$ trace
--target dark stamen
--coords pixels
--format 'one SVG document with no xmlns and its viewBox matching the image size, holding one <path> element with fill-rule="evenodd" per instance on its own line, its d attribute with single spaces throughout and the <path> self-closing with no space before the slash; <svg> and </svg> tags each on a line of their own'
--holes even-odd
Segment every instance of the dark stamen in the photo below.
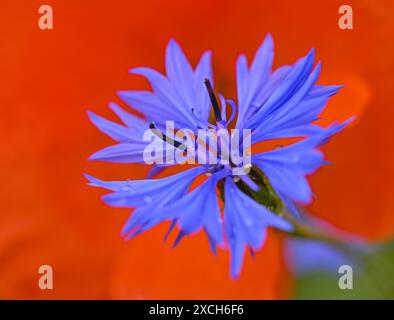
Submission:
<svg viewBox="0 0 394 320">
<path fill-rule="evenodd" d="M 169 137 L 163 133 L 158 129 L 156 127 L 153 121 L 149 125 L 149 127 L 153 132 L 155 134 L 165 142 L 178 148 L 181 150 L 186 150 L 187 148 L 188 147 L 184 144 Z"/>
<path fill-rule="evenodd" d="M 211 102 L 212 106 L 214 110 L 215 116 L 217 122 L 221 122 L 222 120 L 221 114 L 217 100 L 211 84 L 209 80 L 210 79 L 204 79 L 204 82 L 206 86 Z"/>
</svg>

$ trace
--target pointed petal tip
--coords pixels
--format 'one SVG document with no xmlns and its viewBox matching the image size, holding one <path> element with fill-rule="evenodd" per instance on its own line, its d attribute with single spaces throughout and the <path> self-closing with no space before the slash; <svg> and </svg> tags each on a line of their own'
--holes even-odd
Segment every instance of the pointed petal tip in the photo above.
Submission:
<svg viewBox="0 0 394 320">
<path fill-rule="evenodd" d="M 343 123 L 344 126 L 346 126 L 350 123 L 354 121 L 357 117 L 356 115 L 353 115 L 344 122 Z"/>
<path fill-rule="evenodd" d="M 255 261 L 256 258 L 254 249 L 250 246 L 248 246 L 249 247 L 249 251 L 251 256 Z"/>
<path fill-rule="evenodd" d="M 166 54 L 168 54 L 170 52 L 174 52 L 174 54 L 178 54 L 179 53 L 184 54 L 182 49 L 180 45 L 174 38 L 170 38 L 167 45 L 166 50 Z"/>
<path fill-rule="evenodd" d="M 178 45 L 178 44 L 174 37 L 171 37 L 168 42 L 168 45 Z"/>
<path fill-rule="evenodd" d="M 331 126 L 329 126 L 326 130 L 332 131 L 330 135 L 330 136 L 334 135 L 338 133 L 352 122 L 356 119 L 356 116 L 354 115 L 352 116 L 343 122 L 342 123 L 338 122 L 334 122 Z"/>
<path fill-rule="evenodd" d="M 207 59 L 211 59 L 212 57 L 212 50 L 210 49 L 206 50 L 205 50 L 202 55 L 202 57 L 205 57 Z"/>
<path fill-rule="evenodd" d="M 111 162 L 112 157 L 113 159 L 113 154 L 111 154 L 109 150 L 114 148 L 115 147 L 120 146 L 120 144 L 116 144 L 97 151 L 97 152 L 94 153 L 86 160 L 91 161 L 107 161 Z"/>
<path fill-rule="evenodd" d="M 96 179 L 92 176 L 86 173 L 83 173 L 83 176 L 89 181 L 91 182 Z"/>
<path fill-rule="evenodd" d="M 312 60 L 312 62 L 315 58 L 315 52 L 316 52 L 315 48 L 311 48 L 309 52 L 306 54 L 305 59 L 308 60 Z"/>
<path fill-rule="evenodd" d="M 237 57 L 237 64 L 243 62 L 241 63 L 245 63 L 246 62 L 247 64 L 247 58 L 245 54 L 243 53 L 239 53 Z"/>
<path fill-rule="evenodd" d="M 312 70 L 311 77 L 312 75 L 315 79 L 315 83 L 317 81 L 319 76 L 320 76 L 322 67 L 321 61 L 318 61 L 315 66 Z"/>
<path fill-rule="evenodd" d="M 108 106 L 111 110 L 113 112 L 122 120 L 122 117 L 121 119 L 120 114 L 127 113 L 125 110 L 116 103 L 114 102 L 110 102 L 108 105 Z"/>
<path fill-rule="evenodd" d="M 117 109 L 121 108 L 120 107 L 117 103 L 111 101 L 111 102 L 108 103 L 108 107 L 112 110 Z"/>
<path fill-rule="evenodd" d="M 146 70 L 146 68 L 142 67 L 132 67 L 134 68 L 130 68 L 128 71 L 129 74 L 141 75 L 144 76 L 143 70 Z"/>
<path fill-rule="evenodd" d="M 95 121 L 99 119 L 101 117 L 97 115 L 97 114 L 90 110 L 86 110 L 86 113 L 89 119 L 93 124 L 97 126 L 95 123 Z"/>
<path fill-rule="evenodd" d="M 108 120 L 101 116 L 93 112 L 94 111 L 86 110 L 87 114 L 90 120 L 94 125 L 96 127 L 101 131 L 103 131 L 103 129 L 102 129 L 106 122 L 108 122 Z M 105 133 L 107 134 L 106 131 Z"/>
<path fill-rule="evenodd" d="M 100 181 L 98 179 L 88 174 L 84 173 L 83 172 L 83 176 L 88 180 L 86 184 L 90 186 L 97 186 L 96 183 L 98 181 Z"/>
<path fill-rule="evenodd" d="M 342 85 L 331 85 L 326 88 L 330 90 L 327 94 L 329 96 L 335 95 L 336 94 L 342 89 L 346 86 Z"/>
<path fill-rule="evenodd" d="M 135 237 L 139 234 L 143 232 L 138 229 L 135 228 L 137 227 L 135 223 L 130 223 L 130 217 L 122 228 L 120 234 L 122 238 L 126 241 L 128 241 Z"/>
<path fill-rule="evenodd" d="M 177 236 L 172 246 L 172 249 L 174 249 L 178 246 L 180 242 L 184 237 L 187 234 L 185 233 L 181 231 L 180 231 Z"/>
<path fill-rule="evenodd" d="M 123 98 L 127 96 L 129 92 L 130 91 L 124 90 L 120 90 L 116 91 L 117 96 L 120 96 L 118 97 Z"/>
<path fill-rule="evenodd" d="M 230 275 L 231 279 L 236 281 L 239 280 L 240 276 L 240 270 L 230 270 Z"/>
<path fill-rule="evenodd" d="M 126 243 L 127 242 L 131 240 L 131 239 L 135 237 L 135 234 L 131 233 L 127 234 L 126 234 L 122 237 Z"/>
<path fill-rule="evenodd" d="M 163 243 L 165 243 L 171 232 L 172 232 L 176 225 L 176 220 L 173 220 L 171 223 L 171 224 L 168 230 L 164 236 L 163 239 Z"/>
<path fill-rule="evenodd" d="M 105 184 L 105 181 L 99 179 L 92 176 L 88 174 L 84 173 L 84 177 L 88 180 L 87 185 L 94 187 L 104 187 L 103 184 Z"/>
<path fill-rule="evenodd" d="M 92 161 L 101 160 L 99 159 L 101 158 L 96 155 L 99 154 L 100 151 L 98 151 L 94 153 L 87 158 L 87 161 Z"/>
<path fill-rule="evenodd" d="M 127 229 L 127 225 L 125 226 L 121 229 L 120 235 L 121 237 L 122 238 L 126 240 L 126 238 L 129 234 L 130 233 L 128 227 Z"/>
<path fill-rule="evenodd" d="M 269 32 L 268 32 L 265 37 L 263 41 L 263 45 L 264 44 L 268 45 L 271 49 L 273 49 L 274 43 L 272 34 Z"/>
<path fill-rule="evenodd" d="M 127 242 L 129 240 L 128 237 L 129 233 L 124 231 L 125 225 L 121 230 L 119 234 L 120 238 L 125 242 Z"/>
</svg>

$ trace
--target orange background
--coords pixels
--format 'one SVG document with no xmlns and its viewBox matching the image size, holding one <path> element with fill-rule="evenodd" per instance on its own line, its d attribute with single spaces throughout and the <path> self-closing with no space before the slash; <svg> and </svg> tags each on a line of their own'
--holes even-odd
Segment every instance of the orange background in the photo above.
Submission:
<svg viewBox="0 0 394 320">
<path fill-rule="evenodd" d="M 115 120 L 107 106 L 108 101 L 118 101 L 115 91 L 148 87 L 144 80 L 127 74 L 129 67 L 150 66 L 164 71 L 164 50 L 170 36 L 178 40 L 194 64 L 204 49 L 212 48 L 216 83 L 220 92 L 235 99 L 234 63 L 238 53 L 242 51 L 251 57 L 267 32 L 273 33 L 276 48 L 275 66 L 292 63 L 314 46 L 324 65 L 320 84 L 344 84 L 345 88 L 331 100 L 323 121 L 343 120 L 354 114 L 358 115 L 357 121 L 323 148 L 332 164 L 321 169 L 311 180 L 317 199 L 310 210 L 341 228 L 374 239 L 387 239 L 394 234 L 393 106 L 394 42 L 394 5 L 392 1 L 346 1 L 354 10 L 354 30 L 339 30 L 338 25 L 338 8 L 344 1 L 261 1 L 121 1 L 75 0 L 51 1 L 3 0 L 0 21 L 0 124 L 2 141 L 0 149 L 1 204 L 0 223 L 0 299 L 103 298 L 149 299 L 154 298 L 291 298 L 292 281 L 283 261 L 280 236 L 273 231 L 265 248 L 257 254 L 256 260 L 247 257 L 240 280 L 234 281 L 228 277 L 228 253 L 222 252 L 215 258 L 209 251 L 207 241 L 201 234 L 186 239 L 173 251 L 169 243 L 162 245 L 162 237 L 169 225 L 163 225 L 126 243 L 119 236 L 120 228 L 129 214 L 128 210 L 108 208 L 99 198 L 103 191 L 87 187 L 82 174 L 86 172 L 104 179 L 143 178 L 146 167 L 85 162 L 88 155 L 112 142 L 88 122 L 85 110 L 89 109 Z M 54 290 L 41 291 L 38 287 L 38 267 L 43 264 L 52 265 L 54 272 Z M 38 7 L 43 4 L 52 5 L 54 13 L 54 29 L 43 31 L 38 28 Z"/>
</svg>

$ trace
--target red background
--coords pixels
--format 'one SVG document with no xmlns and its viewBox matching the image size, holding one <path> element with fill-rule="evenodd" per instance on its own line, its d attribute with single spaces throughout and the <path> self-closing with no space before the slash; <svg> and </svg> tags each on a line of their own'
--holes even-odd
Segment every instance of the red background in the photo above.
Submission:
<svg viewBox="0 0 394 320">
<path fill-rule="evenodd" d="M 0 111 L 1 146 L 0 151 L 1 202 L 0 221 L 0 298 L 112 298 L 291 298 L 292 280 L 283 262 L 280 235 L 272 232 L 267 244 L 254 261 L 248 256 L 240 279 L 235 282 L 228 277 L 228 253 L 222 252 L 215 258 L 209 251 L 207 242 L 202 235 L 188 238 L 175 250 L 161 240 L 168 225 L 163 225 L 126 243 L 118 235 L 129 211 L 106 207 L 98 197 L 104 192 L 86 186 L 82 174 L 86 172 L 105 179 L 143 178 L 146 167 L 85 162 L 88 155 L 112 142 L 92 126 L 86 115 L 87 108 L 114 119 L 107 106 L 108 101 L 117 101 L 116 90 L 148 87 L 144 80 L 127 74 L 129 67 L 150 66 L 164 71 L 164 48 L 171 36 L 178 40 L 194 64 L 205 49 L 212 48 L 216 82 L 220 92 L 235 99 L 234 63 L 241 50 L 251 57 L 267 32 L 273 33 L 276 48 L 275 66 L 291 63 L 314 46 L 323 64 L 321 84 L 345 84 L 345 89 L 331 100 L 323 121 L 343 120 L 356 113 L 358 120 L 323 149 L 332 163 L 310 178 L 317 198 L 310 210 L 341 228 L 374 239 L 387 239 L 394 233 L 393 160 L 394 107 L 392 102 L 394 63 L 394 7 L 392 1 L 346 1 L 354 10 L 354 30 L 339 30 L 338 25 L 338 9 L 343 1 L 221 1 L 97 1 L 92 0 L 34 1 L 3 1 L 0 20 Z M 41 291 L 38 287 L 38 267 L 43 264 L 52 265 L 54 272 L 54 290 Z M 38 29 L 38 7 L 43 4 L 52 5 L 54 14 L 54 30 Z"/>
</svg>

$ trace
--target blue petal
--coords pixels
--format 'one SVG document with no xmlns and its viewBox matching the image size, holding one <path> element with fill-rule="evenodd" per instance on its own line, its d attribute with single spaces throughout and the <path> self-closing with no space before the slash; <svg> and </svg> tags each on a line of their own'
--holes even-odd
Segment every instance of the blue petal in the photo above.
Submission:
<svg viewBox="0 0 394 320">
<path fill-rule="evenodd" d="M 157 95 L 157 100 L 161 100 L 162 103 L 167 103 L 174 106 L 174 107 L 179 108 L 181 101 L 179 97 L 175 94 L 174 89 L 171 85 L 168 79 L 163 75 L 157 71 L 153 69 L 145 67 L 140 67 L 129 70 L 133 74 L 141 75 L 147 78 L 150 83 L 152 88 L 155 95 Z"/>
<path fill-rule="evenodd" d="M 237 94 L 239 109 L 239 114 L 238 116 L 241 122 L 242 118 L 242 117 L 246 110 L 246 108 L 249 106 L 245 106 L 245 102 L 247 94 L 248 86 L 249 75 L 248 64 L 246 56 L 242 53 L 238 58 L 236 64 L 237 87 Z"/>
<path fill-rule="evenodd" d="M 314 55 L 314 50 L 312 49 L 307 56 L 299 60 L 295 65 L 287 76 L 274 92 L 252 117 L 247 120 L 245 124 L 246 128 L 254 129 L 264 121 L 266 121 L 268 116 L 279 110 L 302 86 L 307 79 L 313 67 Z"/>
<path fill-rule="evenodd" d="M 126 126 L 113 122 L 99 116 L 92 112 L 88 111 L 88 114 L 91 120 L 98 129 L 106 134 L 116 141 L 121 143 L 116 145 L 110 146 L 99 151 L 90 156 L 89 160 L 99 160 L 118 163 L 144 163 L 143 157 L 143 153 L 148 143 L 143 141 L 143 137 L 144 133 L 149 127 L 148 123 L 142 119 L 135 116 L 125 111 L 114 103 L 110 103 L 110 107 L 114 112 L 123 122 Z M 167 145 L 170 149 L 173 146 Z"/>
<path fill-rule="evenodd" d="M 211 51 L 206 51 L 202 56 L 196 68 L 194 78 L 194 83 L 196 98 L 196 104 L 194 108 L 196 116 L 200 119 L 204 121 L 208 121 L 210 113 L 211 107 L 210 99 L 208 94 L 204 83 L 204 79 L 209 79 L 212 85 L 214 84 L 213 80 L 213 76 L 211 58 Z"/>
<path fill-rule="evenodd" d="M 313 89 L 310 91 L 309 95 L 311 98 L 323 96 L 331 96 L 337 93 L 344 86 L 338 85 L 325 86 L 319 85 L 315 85 Z"/>
<path fill-rule="evenodd" d="M 190 125 L 184 118 L 183 114 L 179 112 L 179 111 L 172 103 L 165 100 L 159 98 L 159 96 L 151 92 L 147 91 L 119 91 L 118 94 L 120 98 L 124 101 L 130 106 L 144 114 L 146 118 L 150 121 L 155 121 L 156 123 L 164 125 L 166 121 L 174 121 L 178 125 Z"/>
<path fill-rule="evenodd" d="M 253 249 L 259 249 L 263 244 L 266 234 L 266 227 L 271 226 L 286 231 L 291 231 L 293 227 L 289 222 L 272 213 L 265 207 L 259 204 L 240 190 L 238 188 L 231 178 L 227 178 L 225 184 L 225 204 L 224 215 L 226 235 L 230 245 L 231 265 L 231 273 L 232 277 L 237 277 L 240 272 L 246 247 L 247 246 Z"/>
<path fill-rule="evenodd" d="M 292 200 L 307 203 L 311 202 L 312 196 L 309 184 L 306 179 L 306 176 L 316 171 L 321 166 L 327 162 L 324 160 L 322 152 L 315 149 L 327 142 L 330 137 L 338 132 L 352 120 L 349 120 L 342 124 L 335 124 L 330 127 L 311 137 L 286 147 L 263 153 L 252 155 L 252 162 L 258 165 L 268 177 L 273 187 L 278 193 L 282 194 Z"/>
<path fill-rule="evenodd" d="M 252 139 L 252 143 L 264 140 L 288 137 L 309 136 L 317 133 L 322 130 L 320 127 L 310 124 L 317 120 L 320 114 L 326 105 L 331 95 L 335 94 L 342 87 L 338 86 L 314 86 L 312 90 L 297 103 L 292 99 L 291 103 L 293 104 L 288 111 L 281 114 L 275 114 L 275 118 L 270 117 L 270 124 L 265 123 L 259 126 L 254 132 Z"/>
<path fill-rule="evenodd" d="M 108 120 L 88 110 L 88 115 L 91 120 L 98 129 L 106 134 L 116 141 L 120 142 L 124 142 L 139 141 L 142 139 L 142 135 L 136 135 L 136 131 L 118 124 L 114 122 Z"/>
<path fill-rule="evenodd" d="M 87 174 L 84 174 L 84 175 L 89 181 L 88 185 L 96 187 L 101 187 L 105 188 L 109 190 L 116 191 L 121 190 L 123 187 L 128 188 L 128 182 L 126 181 L 103 181 L 92 176 Z"/>
<path fill-rule="evenodd" d="M 313 48 L 304 58 L 298 60 L 293 66 L 284 66 L 272 73 L 271 71 L 273 56 L 273 42 L 271 37 L 267 36 L 263 44 L 257 52 L 250 70 L 248 70 L 245 56 L 241 55 L 237 62 L 237 77 L 239 112 L 236 128 L 248 128 L 253 130 L 252 144 L 264 140 L 288 137 L 307 136 L 315 134 L 321 131 L 317 126 L 312 125 L 328 102 L 329 97 L 336 93 L 342 87 L 338 86 L 325 86 L 317 85 L 316 82 L 320 74 L 321 67 L 319 62 L 312 72 L 314 60 L 314 52 Z"/>
<path fill-rule="evenodd" d="M 178 43 L 172 38 L 167 45 L 166 54 L 166 70 L 167 76 L 171 84 L 180 97 L 184 106 L 188 109 L 195 105 L 195 96 L 193 90 L 194 75 L 193 70 L 190 64 Z"/>
<path fill-rule="evenodd" d="M 294 67 L 295 66 L 290 66 L 286 65 L 280 67 L 274 71 L 272 73 L 267 81 L 267 82 L 262 89 L 252 101 L 252 105 L 259 107 L 263 106 L 270 96 L 272 95 L 282 82 L 289 74 Z"/>
<path fill-rule="evenodd" d="M 179 120 L 183 118 L 183 122 L 188 124 L 187 128 L 193 129 L 195 126 L 195 122 L 191 110 L 193 105 L 186 105 L 170 81 L 163 75 L 153 69 L 140 67 L 131 70 L 130 73 L 137 74 L 144 76 L 149 80 L 153 90 L 153 97 L 148 95 L 148 92 L 144 92 L 144 96 L 137 98 L 141 99 L 141 107 L 132 105 L 136 108 L 140 108 L 140 111 L 149 116 L 152 110 L 143 111 L 143 104 L 146 99 L 150 99 L 145 102 L 150 105 L 159 104 L 161 109 L 166 110 L 169 112 L 173 111 L 173 112 L 177 111 L 179 115 L 177 119 L 173 119 L 167 116 L 164 120 Z M 132 92 L 136 95 L 138 93 Z"/>
<path fill-rule="evenodd" d="M 126 181 L 120 184 L 118 189 L 115 189 L 116 185 L 116 182 L 92 181 L 96 187 L 97 186 L 116 191 L 103 197 L 104 201 L 110 205 L 120 207 L 132 207 L 143 206 L 153 204 L 158 206 L 166 204 L 170 202 L 173 196 L 178 197 L 188 190 L 189 187 L 194 178 L 206 171 L 205 167 L 199 166 L 165 178 L 157 179 L 133 180 Z"/>
<path fill-rule="evenodd" d="M 273 40 L 271 34 L 267 34 L 267 35 L 262 44 L 258 49 L 256 53 L 253 61 L 250 68 L 250 77 L 252 87 L 249 90 L 254 94 L 261 89 L 271 72 L 274 55 L 273 51 L 274 49 L 274 45 Z M 251 96 L 251 94 L 248 95 Z"/>
<path fill-rule="evenodd" d="M 284 138 L 301 137 L 306 137 L 318 134 L 324 131 L 324 128 L 313 124 L 304 124 L 302 125 L 297 125 L 287 128 L 286 127 L 269 132 L 256 132 L 251 135 L 252 140 L 251 143 L 253 144 L 263 140 L 267 140 Z"/>
<path fill-rule="evenodd" d="M 318 116 L 328 100 L 329 96 L 323 96 L 322 98 L 306 99 L 307 95 L 313 87 L 320 73 L 320 64 L 318 64 L 307 80 L 291 98 L 274 112 L 267 116 L 255 129 L 253 140 L 256 142 L 262 140 L 262 135 L 264 138 L 264 134 L 270 134 L 276 139 L 275 131 L 292 128 L 302 125 L 306 125 L 316 120 Z"/>
<path fill-rule="evenodd" d="M 144 120 L 130 113 L 125 111 L 115 103 L 111 102 L 109 106 L 114 113 L 118 116 L 120 120 L 130 128 L 135 128 L 136 131 L 142 133 L 149 127 L 147 122 Z"/>
<path fill-rule="evenodd" d="M 292 110 L 296 106 L 300 103 L 302 99 L 306 97 L 309 92 L 311 91 L 317 80 L 320 74 L 321 70 L 321 65 L 319 61 L 315 68 L 303 84 L 299 88 L 291 97 L 287 102 L 282 105 L 280 109 L 274 114 L 270 120 L 270 122 L 280 119 L 288 115 Z"/>
<path fill-rule="evenodd" d="M 223 170 L 209 177 L 201 186 L 199 186 L 191 192 L 168 205 L 161 203 L 137 209 L 131 217 L 124 230 L 126 235 L 133 236 L 149 229 L 161 222 L 167 220 L 176 220 L 179 225 L 181 238 L 186 235 L 196 232 L 202 229 L 207 233 L 212 251 L 223 242 L 222 225 L 220 214 L 220 210 L 216 193 L 216 185 L 218 180 L 228 173 Z"/>
<path fill-rule="evenodd" d="M 110 162 L 115 163 L 144 163 L 144 159 L 143 157 L 144 151 L 147 145 L 145 142 L 136 143 L 120 143 L 116 145 L 110 146 L 98 151 L 89 157 L 89 160 L 98 160 Z M 163 154 L 165 149 L 164 144 L 163 145 Z"/>
<path fill-rule="evenodd" d="M 283 66 L 272 72 L 263 88 L 257 94 L 253 99 L 250 104 L 246 109 L 243 116 L 238 118 L 236 126 L 238 128 L 244 128 L 244 122 L 254 115 L 264 104 L 268 99 L 272 95 L 282 82 L 288 75 L 293 68 L 289 66 Z"/>
<path fill-rule="evenodd" d="M 249 70 L 247 68 L 247 61 L 245 55 L 240 55 L 237 62 L 237 81 L 238 101 L 239 109 L 238 124 L 243 121 L 248 108 L 263 89 L 267 82 L 271 73 L 274 54 L 273 53 L 273 41 L 271 36 L 269 33 L 262 44 L 257 51 L 253 61 Z"/>
<path fill-rule="evenodd" d="M 167 77 L 152 69 L 148 68 L 137 68 L 130 70 L 131 73 L 138 74 L 146 77 L 149 81 L 153 90 L 153 93 L 143 91 L 139 92 L 131 91 L 118 93 L 127 103 L 141 112 L 150 120 L 154 120 L 159 123 L 164 123 L 165 120 L 172 120 L 176 122 L 177 127 L 185 126 L 197 132 L 199 125 L 196 115 L 201 120 L 207 120 L 209 115 L 209 103 L 206 91 L 204 87 L 204 78 L 212 79 L 212 72 L 210 52 L 206 52 L 202 57 L 195 71 L 194 71 L 182 50 L 180 46 L 173 39 L 170 40 L 166 50 L 166 67 Z"/>
</svg>

